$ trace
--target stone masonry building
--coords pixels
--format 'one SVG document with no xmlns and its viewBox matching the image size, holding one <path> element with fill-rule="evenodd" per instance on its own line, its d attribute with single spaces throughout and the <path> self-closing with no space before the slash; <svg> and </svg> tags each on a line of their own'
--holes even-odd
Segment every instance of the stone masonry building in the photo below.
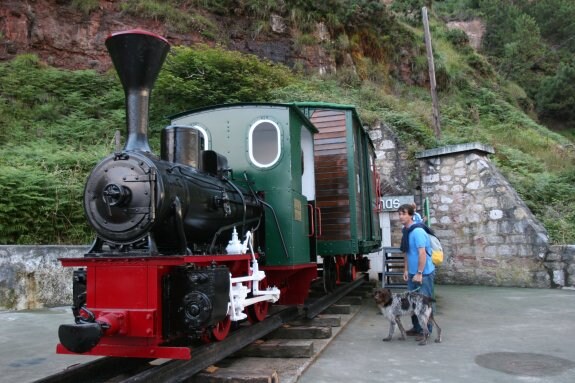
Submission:
<svg viewBox="0 0 575 383">
<path fill-rule="evenodd" d="M 417 155 L 421 174 L 421 192 L 430 200 L 430 224 L 444 243 L 447 257 L 438 274 L 438 281 L 447 283 L 476 284 L 502 286 L 545 287 L 549 285 L 549 274 L 543 265 L 548 249 L 547 233 L 512 187 L 486 156 L 495 152 L 491 147 L 475 143 L 471 144 L 449 146 L 425 151 Z"/>
<path fill-rule="evenodd" d="M 489 159 L 494 150 L 489 146 L 476 143 L 449 146 L 424 151 L 415 155 L 417 163 L 408 163 L 409 157 L 391 128 L 382 123 L 369 132 L 376 146 L 377 165 L 381 174 L 383 194 L 414 194 L 419 206 L 425 197 L 430 201 L 430 224 L 442 241 L 446 257 L 437 274 L 437 283 L 527 287 L 554 287 L 575 286 L 575 245 L 550 246 L 546 231 L 510 184 Z M 391 222 L 392 246 L 398 247 L 400 240 L 400 225 L 396 217 Z"/>
</svg>

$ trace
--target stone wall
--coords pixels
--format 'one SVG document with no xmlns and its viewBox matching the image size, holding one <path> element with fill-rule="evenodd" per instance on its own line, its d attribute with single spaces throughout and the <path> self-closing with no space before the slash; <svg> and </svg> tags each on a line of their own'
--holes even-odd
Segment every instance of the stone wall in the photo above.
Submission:
<svg viewBox="0 0 575 383">
<path fill-rule="evenodd" d="M 430 199 L 430 223 L 444 244 L 446 258 L 438 273 L 438 281 L 444 283 L 473 284 L 498 286 L 551 287 L 550 275 L 545 266 L 545 259 L 549 251 L 547 233 L 515 191 L 486 156 L 495 152 L 492 148 L 477 143 L 451 146 L 425 151 L 417 155 L 420 165 L 422 193 Z"/>
<path fill-rule="evenodd" d="M 575 245 L 555 245 L 550 247 L 550 250 L 545 259 L 545 265 L 550 274 L 552 282 L 552 287 L 562 287 L 567 286 L 575 289 Z"/>
<path fill-rule="evenodd" d="M 409 156 L 406 150 L 402 150 L 402 145 L 399 137 L 391 127 L 384 123 L 381 123 L 374 126 L 368 133 L 374 144 L 376 155 L 376 166 L 380 176 L 381 182 L 381 191 L 383 195 L 403 195 L 412 194 L 413 190 L 417 187 L 418 177 L 413 177 L 413 170 L 418 164 L 409 161 Z"/>
<path fill-rule="evenodd" d="M 417 163 L 408 163 L 409 154 L 392 129 L 383 123 L 371 128 L 369 133 L 376 147 L 376 164 L 382 179 L 381 184 L 384 195 L 414 195 L 420 209 L 424 197 L 429 198 L 431 207 L 430 223 L 442 240 L 447 258 L 438 271 L 438 283 L 490 285 L 498 286 L 551 287 L 575 287 L 575 245 L 549 246 L 546 231 L 512 187 L 488 158 L 494 149 L 477 143 L 444 147 L 422 152 L 417 155 Z M 401 226 L 395 213 L 391 218 L 391 246 L 399 247 L 401 236 Z"/>
<path fill-rule="evenodd" d="M 72 289 L 72 268 L 63 269 L 57 258 L 69 258 L 82 257 L 89 248 L 85 246 L 0 246 L 0 309 L 36 309 L 51 306 L 71 305 Z"/>
</svg>

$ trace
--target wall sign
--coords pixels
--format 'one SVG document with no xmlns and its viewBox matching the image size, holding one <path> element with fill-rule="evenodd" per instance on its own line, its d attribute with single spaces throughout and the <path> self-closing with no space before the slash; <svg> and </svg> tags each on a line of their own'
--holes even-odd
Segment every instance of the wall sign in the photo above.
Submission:
<svg viewBox="0 0 575 383">
<path fill-rule="evenodd" d="M 397 211 L 399 207 L 403 204 L 410 204 L 414 202 L 414 195 L 406 195 L 404 196 L 383 196 L 381 200 L 382 202 L 382 211 L 386 212 L 393 211 Z"/>
</svg>

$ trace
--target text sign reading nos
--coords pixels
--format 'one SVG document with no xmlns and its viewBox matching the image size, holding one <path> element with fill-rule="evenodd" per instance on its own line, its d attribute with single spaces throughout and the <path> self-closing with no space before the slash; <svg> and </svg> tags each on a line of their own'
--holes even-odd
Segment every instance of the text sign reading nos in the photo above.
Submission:
<svg viewBox="0 0 575 383">
<path fill-rule="evenodd" d="M 382 197 L 382 211 L 397 211 L 399 207 L 403 204 L 410 204 L 414 202 L 414 196 L 410 195 L 405 196 L 386 196 Z"/>
</svg>

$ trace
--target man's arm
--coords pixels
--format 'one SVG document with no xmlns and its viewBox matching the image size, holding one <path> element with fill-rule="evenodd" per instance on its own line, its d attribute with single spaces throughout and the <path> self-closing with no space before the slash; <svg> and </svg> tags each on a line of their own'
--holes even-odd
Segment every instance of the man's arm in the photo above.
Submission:
<svg viewBox="0 0 575 383">
<path fill-rule="evenodd" d="M 407 255 L 404 251 L 403 255 L 404 263 L 404 267 L 403 280 L 406 281 L 408 280 L 408 270 L 407 259 Z"/>
<path fill-rule="evenodd" d="M 423 278 L 423 272 L 425 267 L 426 261 L 427 256 L 425 247 L 419 247 L 418 250 L 418 268 L 417 272 L 413 278 L 413 281 L 416 282 L 421 283 Z"/>
</svg>

